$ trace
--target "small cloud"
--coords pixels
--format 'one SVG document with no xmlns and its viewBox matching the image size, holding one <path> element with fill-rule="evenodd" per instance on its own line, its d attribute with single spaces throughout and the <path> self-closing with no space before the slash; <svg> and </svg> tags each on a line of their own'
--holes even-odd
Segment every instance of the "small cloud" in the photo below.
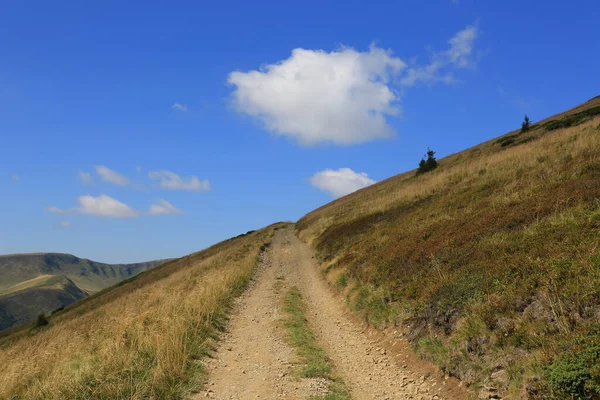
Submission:
<svg viewBox="0 0 600 400">
<path fill-rule="evenodd" d="M 136 170 L 138 173 L 142 171 L 142 167 L 140 166 L 136 166 Z"/>
<path fill-rule="evenodd" d="M 211 189 L 208 179 L 200 181 L 198 177 L 194 176 L 187 178 L 183 178 L 172 172 L 164 170 L 152 171 L 148 173 L 148 177 L 153 180 L 160 180 L 159 184 L 161 188 L 173 190 L 207 191 Z"/>
<path fill-rule="evenodd" d="M 179 103 L 176 103 L 171 106 L 172 110 L 173 109 L 179 110 L 185 112 L 188 110 L 186 106 Z"/>
<path fill-rule="evenodd" d="M 68 209 L 62 209 L 52 206 L 47 208 L 48 212 L 60 214 L 87 214 L 101 217 L 124 218 L 138 217 L 139 213 L 129 206 L 109 196 L 103 194 L 97 197 L 89 196 L 91 195 L 80 196 L 77 201 L 78 202 L 78 206 Z"/>
<path fill-rule="evenodd" d="M 20 179 L 21 179 L 19 175 L 16 174 L 12 174 L 11 177 L 12 180 L 16 182 L 20 181 Z"/>
<path fill-rule="evenodd" d="M 431 84 L 439 82 L 449 84 L 457 82 L 456 78 L 452 75 L 452 69 L 458 69 L 473 68 L 476 63 L 472 57 L 475 41 L 481 33 L 475 23 L 469 26 L 455 34 L 448 42 L 450 46 L 447 50 L 434 53 L 431 58 L 431 62 L 427 65 L 409 68 L 405 77 L 400 80 L 400 85 L 404 87 L 409 87 L 419 83 Z"/>
<path fill-rule="evenodd" d="M 183 211 L 175 207 L 170 203 L 163 199 L 159 199 L 157 204 L 151 204 L 149 212 L 152 215 L 168 215 L 183 214 Z"/>
<path fill-rule="evenodd" d="M 106 195 L 101 195 L 97 197 L 87 195 L 78 197 L 79 207 L 75 208 L 78 213 L 93 215 L 102 217 L 125 218 L 129 218 L 138 216 L 138 213 L 131 207 L 117 200 Z"/>
<path fill-rule="evenodd" d="M 50 206 L 46 208 L 46 210 L 47 212 L 59 214 L 66 214 L 70 211 L 69 210 L 63 209 L 53 206 Z"/>
<path fill-rule="evenodd" d="M 90 184 L 94 181 L 93 180 L 91 173 L 90 173 L 80 170 L 78 174 L 80 182 L 83 184 Z"/>
<path fill-rule="evenodd" d="M 342 168 L 338 170 L 327 169 L 316 173 L 309 180 L 312 185 L 322 190 L 329 192 L 333 197 L 338 198 L 360 189 L 376 183 L 376 181 L 368 177 L 367 173 L 362 172 L 358 173 L 348 168 Z"/>
<path fill-rule="evenodd" d="M 60 224 L 61 227 L 68 228 L 72 226 L 72 224 L 68 221 L 61 221 Z"/>
<path fill-rule="evenodd" d="M 130 182 L 128 178 L 114 170 L 102 165 L 96 165 L 95 168 L 96 172 L 100 177 L 104 181 L 115 184 L 121 186 L 127 186 Z"/>
</svg>

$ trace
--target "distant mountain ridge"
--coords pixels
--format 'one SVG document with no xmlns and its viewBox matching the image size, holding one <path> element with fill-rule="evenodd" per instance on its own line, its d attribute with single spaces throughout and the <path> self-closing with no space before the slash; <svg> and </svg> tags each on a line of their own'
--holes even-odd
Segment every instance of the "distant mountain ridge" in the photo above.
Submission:
<svg viewBox="0 0 600 400">
<path fill-rule="evenodd" d="M 95 293 L 170 260 L 166 259 L 130 264 L 108 264 L 77 257 L 71 254 L 55 253 L 28 253 L 19 254 L 0 255 L 0 330 L 7 329 L 17 324 L 33 320 L 40 312 L 49 313 Z"/>
</svg>

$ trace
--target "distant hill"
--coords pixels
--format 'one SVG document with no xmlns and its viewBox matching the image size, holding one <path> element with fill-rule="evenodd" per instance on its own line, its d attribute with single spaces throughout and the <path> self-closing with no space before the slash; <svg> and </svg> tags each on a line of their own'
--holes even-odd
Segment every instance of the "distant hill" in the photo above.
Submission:
<svg viewBox="0 0 600 400">
<path fill-rule="evenodd" d="M 140 273 L 163 263 L 169 260 L 159 260 L 130 264 L 106 264 L 76 257 L 70 254 L 52 253 L 33 253 L 29 254 L 0 255 L 0 331 L 20 323 L 29 321 L 35 318 L 40 312 L 49 313 Z"/>
</svg>

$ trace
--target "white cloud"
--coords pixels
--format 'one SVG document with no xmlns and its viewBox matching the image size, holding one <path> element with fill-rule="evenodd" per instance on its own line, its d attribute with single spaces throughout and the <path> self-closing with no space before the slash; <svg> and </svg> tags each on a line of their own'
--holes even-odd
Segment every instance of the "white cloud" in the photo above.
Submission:
<svg viewBox="0 0 600 400">
<path fill-rule="evenodd" d="M 19 175 L 15 174 L 12 174 L 11 177 L 12 180 L 16 182 L 19 181 L 21 180 L 19 179 L 21 179 Z"/>
<path fill-rule="evenodd" d="M 50 206 L 46 208 L 46 210 L 47 212 L 59 214 L 66 214 L 70 211 L 69 210 L 63 209 L 53 206 Z"/>
<path fill-rule="evenodd" d="M 71 227 L 72 224 L 68 221 L 61 221 L 60 224 L 61 227 L 67 228 Z"/>
<path fill-rule="evenodd" d="M 326 169 L 326 170 L 318 172 L 312 176 L 309 180 L 312 185 L 320 189 L 328 192 L 333 196 L 337 198 L 345 195 L 375 183 L 376 181 L 368 177 L 367 173 L 362 172 L 358 173 L 348 168 L 342 168 L 337 170 Z"/>
<path fill-rule="evenodd" d="M 104 217 L 125 218 L 135 217 L 139 214 L 129 206 L 117 200 L 106 195 L 101 195 L 97 197 L 87 195 L 85 196 L 80 196 L 78 199 L 79 206 L 75 208 L 75 211 L 79 213 Z"/>
<path fill-rule="evenodd" d="M 372 46 L 366 53 L 345 47 L 337 51 L 328 52 L 321 50 L 294 49 L 290 57 L 277 63 L 268 65 L 261 69 L 247 72 L 231 72 L 227 82 L 235 87 L 232 95 L 234 105 L 239 112 L 245 113 L 260 120 L 268 130 L 278 135 L 290 137 L 305 145 L 327 142 L 345 145 L 393 136 L 394 132 L 387 122 L 385 117 L 399 114 L 398 95 L 389 82 L 407 66 L 402 60 L 392 55 L 391 51 Z"/>
<path fill-rule="evenodd" d="M 408 69 L 406 75 L 400 81 L 401 86 L 412 86 L 420 82 L 431 84 L 439 82 L 446 83 L 452 83 L 456 82 L 451 70 L 453 69 L 472 68 L 475 63 L 472 56 L 475 41 L 479 35 L 479 28 L 475 25 L 471 25 L 460 31 L 453 37 L 448 42 L 450 46 L 447 50 L 441 52 L 437 52 L 432 55 L 430 65 L 412 67 Z"/>
<path fill-rule="evenodd" d="M 62 214 L 87 214 L 102 217 L 125 218 L 129 218 L 139 216 L 138 212 L 129 206 L 109 196 L 103 194 L 97 197 L 89 196 L 91 195 L 80 196 L 78 199 L 78 206 L 68 209 L 62 209 L 52 206 L 47 208 L 47 212 Z"/>
<path fill-rule="evenodd" d="M 105 166 L 101 165 L 95 166 L 96 173 L 100 176 L 102 180 L 111 183 L 121 186 L 125 186 L 129 184 L 129 178 Z"/>
<path fill-rule="evenodd" d="M 347 145 L 393 136 L 395 132 L 388 122 L 388 118 L 399 115 L 401 111 L 399 104 L 401 89 L 421 82 L 431 84 L 439 82 L 449 84 L 457 81 L 453 74 L 453 70 L 473 67 L 475 63 L 473 59 L 474 44 L 479 34 L 478 26 L 472 25 L 460 31 L 448 41 L 449 49 L 434 53 L 427 65 L 412 65 L 409 69 L 405 62 L 387 50 L 372 45 L 368 51 L 360 52 L 352 48 L 344 47 L 337 51 L 312 50 L 299 48 L 293 50 L 290 57 L 257 70 L 245 72 L 230 72 L 227 82 L 233 87 L 232 102 L 237 111 L 251 116 L 263 123 L 266 129 L 277 135 L 289 137 L 307 146 L 323 142 Z"/>
<path fill-rule="evenodd" d="M 171 108 L 174 109 L 179 110 L 185 112 L 188 110 L 186 106 L 179 103 L 174 103 Z"/>
<path fill-rule="evenodd" d="M 142 171 L 142 167 L 140 166 L 136 166 L 136 170 L 137 172 L 141 172 Z"/>
<path fill-rule="evenodd" d="M 79 170 L 79 179 L 81 183 L 85 184 L 89 184 L 93 182 L 93 179 L 91 174 L 87 172 Z"/>
<path fill-rule="evenodd" d="M 211 189 L 209 181 L 207 179 L 200 181 L 196 175 L 188 178 L 183 178 L 176 174 L 169 171 L 161 170 L 159 171 L 152 171 L 148 173 L 148 177 L 153 180 L 160 180 L 160 187 L 165 189 L 178 190 L 206 191 Z"/>
<path fill-rule="evenodd" d="M 151 204 L 149 212 L 152 215 L 166 215 L 183 214 L 183 211 L 175 207 L 170 203 L 163 199 L 159 199 L 157 204 Z"/>
</svg>

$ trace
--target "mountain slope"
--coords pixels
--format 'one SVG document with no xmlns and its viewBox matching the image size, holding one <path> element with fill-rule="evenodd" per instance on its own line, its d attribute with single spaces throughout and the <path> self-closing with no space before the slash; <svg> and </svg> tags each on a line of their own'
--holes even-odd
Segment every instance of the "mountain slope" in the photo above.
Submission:
<svg viewBox="0 0 600 400">
<path fill-rule="evenodd" d="M 448 373 L 458 377 L 468 384 L 483 387 L 516 398 L 591 396 L 600 394 L 600 372 L 594 367 L 600 360 L 594 357 L 600 350 L 598 341 L 600 304 L 600 96 L 573 109 L 535 124 L 528 133 L 516 131 L 440 160 L 438 170 L 418 176 L 412 171 L 393 177 L 330 203 L 306 215 L 296 224 L 299 235 L 314 248 L 329 279 L 345 293 L 351 306 L 376 325 L 402 324 L 410 336 L 414 347 L 422 357 L 435 361 Z M 569 370 L 576 365 L 582 366 L 577 372 Z"/>
<path fill-rule="evenodd" d="M 32 320 L 41 312 L 49 313 L 81 299 L 163 263 L 168 260 L 158 260 L 147 262 L 131 264 L 105 264 L 79 258 L 68 254 L 50 253 L 36 253 L 32 254 L 24 254 L 4 255 L 0 256 L 0 331 L 16 324 Z"/>
</svg>

